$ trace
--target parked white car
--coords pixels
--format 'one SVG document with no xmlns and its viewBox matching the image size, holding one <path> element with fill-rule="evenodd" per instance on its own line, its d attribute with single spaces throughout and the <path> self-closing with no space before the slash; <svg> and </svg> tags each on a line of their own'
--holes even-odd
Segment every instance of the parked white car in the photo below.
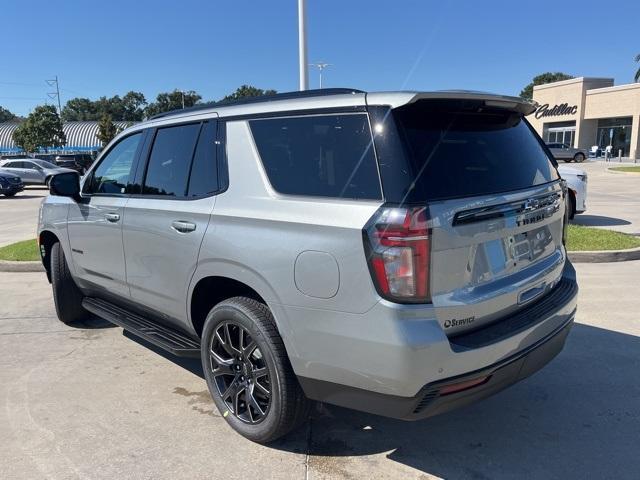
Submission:
<svg viewBox="0 0 640 480">
<path fill-rule="evenodd" d="M 587 173 L 583 170 L 576 168 L 563 165 L 559 165 L 558 170 L 562 178 L 566 181 L 570 191 L 569 200 L 570 218 L 573 218 L 575 214 L 585 213 L 586 209 L 587 185 Z"/>
</svg>

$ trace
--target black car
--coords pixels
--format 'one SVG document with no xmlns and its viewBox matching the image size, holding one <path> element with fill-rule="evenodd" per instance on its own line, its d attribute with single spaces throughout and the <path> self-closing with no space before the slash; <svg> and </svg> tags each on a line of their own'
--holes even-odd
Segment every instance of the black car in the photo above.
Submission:
<svg viewBox="0 0 640 480">
<path fill-rule="evenodd" d="M 24 184 L 19 176 L 1 169 L 0 170 L 0 194 L 4 194 L 5 196 L 9 197 L 13 196 L 24 189 Z"/>
<path fill-rule="evenodd" d="M 64 155 L 57 155 L 55 159 L 55 164 L 58 166 L 73 169 L 77 171 L 82 175 L 86 172 L 93 162 L 94 160 L 93 156 L 89 154 L 66 154 Z"/>
<path fill-rule="evenodd" d="M 69 168 L 78 171 L 82 176 L 93 162 L 94 158 L 91 154 L 81 153 L 76 154 L 36 154 L 34 157 L 39 159 L 48 161 L 60 167 Z"/>
</svg>

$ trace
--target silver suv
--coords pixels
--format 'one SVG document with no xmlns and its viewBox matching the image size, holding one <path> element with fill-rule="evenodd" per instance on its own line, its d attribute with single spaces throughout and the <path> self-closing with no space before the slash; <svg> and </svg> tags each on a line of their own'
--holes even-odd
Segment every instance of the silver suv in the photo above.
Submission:
<svg viewBox="0 0 640 480">
<path fill-rule="evenodd" d="M 311 399 L 407 420 L 425 418 L 491 395 L 540 369 L 562 349 L 576 312 L 577 284 L 564 247 L 567 193 L 548 149 L 523 117 L 535 109 L 521 99 L 472 92 L 376 93 L 337 89 L 284 94 L 163 114 L 125 130 L 108 145 L 80 183 L 77 172 L 54 176 L 40 213 L 39 245 L 60 320 L 68 324 L 95 314 L 177 355 L 200 357 L 209 390 L 222 415 L 235 430 L 257 442 L 269 442 L 289 432 L 307 418 Z"/>
</svg>

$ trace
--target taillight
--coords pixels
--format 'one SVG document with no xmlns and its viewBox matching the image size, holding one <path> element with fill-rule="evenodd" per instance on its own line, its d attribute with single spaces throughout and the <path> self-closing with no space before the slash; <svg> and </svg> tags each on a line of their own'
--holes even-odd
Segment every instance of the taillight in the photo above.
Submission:
<svg viewBox="0 0 640 480">
<path fill-rule="evenodd" d="M 407 303 L 427 303 L 431 302 L 429 287 L 430 255 L 430 230 L 428 226 L 427 206 L 405 208 L 381 207 L 365 227 L 365 244 L 371 273 L 378 292 L 383 297 L 396 302 Z"/>
</svg>

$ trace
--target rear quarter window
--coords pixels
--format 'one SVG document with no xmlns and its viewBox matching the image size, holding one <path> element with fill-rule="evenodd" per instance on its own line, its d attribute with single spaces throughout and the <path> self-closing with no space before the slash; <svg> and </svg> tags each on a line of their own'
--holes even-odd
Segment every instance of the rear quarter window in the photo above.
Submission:
<svg viewBox="0 0 640 480">
<path fill-rule="evenodd" d="M 201 127 L 201 123 L 196 123 L 159 128 L 156 133 L 150 155 L 143 187 L 142 194 L 172 197 L 186 197 L 190 168 Z"/>
<path fill-rule="evenodd" d="M 278 192 L 284 194 L 340 198 L 377 200 L 382 198 L 379 177 L 367 114 L 332 114 L 281 118 L 259 119 L 249 121 L 251 131 L 262 162 L 272 187 Z"/>
</svg>

